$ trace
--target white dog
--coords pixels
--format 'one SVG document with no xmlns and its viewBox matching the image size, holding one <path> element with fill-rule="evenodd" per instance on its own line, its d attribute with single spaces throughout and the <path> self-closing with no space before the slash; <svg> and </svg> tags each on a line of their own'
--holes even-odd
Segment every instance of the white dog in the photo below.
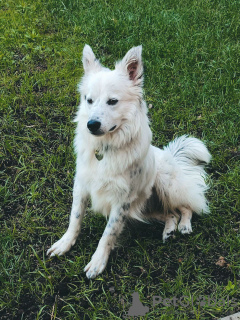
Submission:
<svg viewBox="0 0 240 320">
<path fill-rule="evenodd" d="M 112 71 L 102 66 L 89 46 L 85 45 L 83 52 L 83 65 L 85 73 L 79 87 L 81 95 L 81 101 L 76 118 L 77 126 L 75 140 L 75 148 L 77 156 L 75 178 L 73 192 L 73 201 L 69 226 L 63 237 L 46 252 L 52 256 L 64 254 L 74 245 L 78 236 L 89 198 L 91 198 L 93 210 L 101 213 L 109 218 L 104 232 L 100 240 L 96 251 L 84 270 L 88 278 L 94 278 L 105 269 L 111 251 L 115 246 L 117 238 L 123 229 L 126 218 L 133 218 L 143 221 L 154 219 L 165 222 L 165 228 L 163 234 L 163 242 L 177 229 L 183 234 L 192 232 L 191 223 L 192 212 L 200 213 L 208 211 L 208 206 L 205 196 L 207 186 L 205 182 L 206 174 L 203 167 L 210 161 L 211 156 L 204 144 L 198 139 L 185 136 L 176 139 L 162 150 L 151 145 L 152 134 L 150 130 L 146 104 L 143 98 L 143 68 L 141 56 L 142 46 L 133 47 L 115 67 Z M 180 215 L 182 219 L 178 225 Z"/>
</svg>

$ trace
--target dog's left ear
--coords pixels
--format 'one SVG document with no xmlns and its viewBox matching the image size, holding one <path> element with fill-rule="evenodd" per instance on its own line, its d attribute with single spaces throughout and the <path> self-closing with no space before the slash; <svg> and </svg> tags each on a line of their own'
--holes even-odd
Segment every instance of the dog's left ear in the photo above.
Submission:
<svg viewBox="0 0 240 320">
<path fill-rule="evenodd" d="M 143 74 L 142 53 L 142 45 L 140 45 L 129 50 L 122 60 L 116 64 L 116 69 L 121 69 L 128 75 L 129 79 L 133 81 L 135 85 L 141 85 L 142 83 Z"/>
</svg>

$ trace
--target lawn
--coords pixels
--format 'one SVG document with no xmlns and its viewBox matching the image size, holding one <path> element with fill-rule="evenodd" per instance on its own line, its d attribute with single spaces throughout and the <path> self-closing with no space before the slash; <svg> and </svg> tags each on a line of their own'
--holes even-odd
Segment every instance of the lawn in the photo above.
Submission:
<svg viewBox="0 0 240 320">
<path fill-rule="evenodd" d="M 240 311 L 240 57 L 240 0 L 127 0 L 61 0 L 5 0 L 0 2 L 1 31 L 0 40 L 1 53 L 0 140 L 0 219 L 1 223 L 0 244 L 1 248 L 0 271 L 0 318 L 8 320 L 57 319 L 128 319 L 128 311 L 131 306 L 133 293 L 137 291 L 143 304 L 149 308 L 146 315 L 134 319 L 215 319 Z M 175 238 L 166 243 L 162 242 L 163 224 L 153 224 L 129 223 L 123 233 L 118 246 L 112 253 L 106 271 L 94 280 L 88 280 L 83 270 L 94 252 L 106 224 L 105 220 L 100 214 L 92 215 L 89 208 L 79 240 L 67 255 L 50 259 L 46 255 L 46 250 L 66 231 L 71 206 L 75 159 L 73 144 L 75 125 L 72 121 L 80 99 L 76 89 L 83 72 L 81 60 L 84 43 L 91 45 L 96 55 L 102 63 L 111 68 L 133 46 L 142 44 L 145 73 L 145 99 L 151 107 L 149 111 L 154 145 L 161 147 L 177 136 L 188 133 L 205 141 L 214 158 L 208 168 L 210 188 L 208 194 L 211 214 L 193 217 L 193 234 L 186 236 L 177 233 Z"/>
</svg>

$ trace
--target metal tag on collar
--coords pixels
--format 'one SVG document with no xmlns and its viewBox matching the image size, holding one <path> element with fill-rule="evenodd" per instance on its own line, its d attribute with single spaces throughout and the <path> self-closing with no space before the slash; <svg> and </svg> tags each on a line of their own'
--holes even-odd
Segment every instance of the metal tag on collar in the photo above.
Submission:
<svg viewBox="0 0 240 320">
<path fill-rule="evenodd" d="M 100 153 L 99 150 L 95 150 L 95 156 L 98 161 L 101 161 L 103 158 L 103 154 Z"/>
</svg>

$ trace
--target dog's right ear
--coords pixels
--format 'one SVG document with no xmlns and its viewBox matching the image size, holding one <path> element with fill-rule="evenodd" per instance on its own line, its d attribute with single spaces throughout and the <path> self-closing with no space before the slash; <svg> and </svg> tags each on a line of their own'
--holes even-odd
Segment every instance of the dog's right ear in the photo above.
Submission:
<svg viewBox="0 0 240 320">
<path fill-rule="evenodd" d="M 85 73 L 100 71 L 102 67 L 100 63 L 96 58 L 90 46 L 86 44 L 84 47 L 83 52 L 83 56 L 82 60 Z"/>
</svg>

